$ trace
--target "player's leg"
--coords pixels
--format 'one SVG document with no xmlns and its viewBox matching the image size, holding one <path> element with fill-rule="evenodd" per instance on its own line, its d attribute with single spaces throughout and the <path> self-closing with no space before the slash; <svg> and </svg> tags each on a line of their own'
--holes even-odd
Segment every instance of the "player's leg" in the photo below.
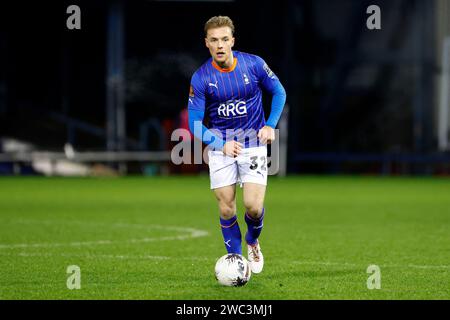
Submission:
<svg viewBox="0 0 450 320">
<path fill-rule="evenodd" d="M 236 184 L 215 189 L 214 188 L 214 193 L 218 202 L 220 215 L 220 223 L 226 249 L 228 253 L 235 253 L 242 254 L 241 237 L 242 239 L 241 233 L 237 219 L 236 210 Z"/>
<path fill-rule="evenodd" d="M 267 180 L 267 151 L 266 147 L 260 147 L 256 148 L 250 148 L 246 150 L 238 160 L 240 177 L 243 183 L 243 199 L 246 210 L 245 219 L 247 226 L 247 232 L 245 236 L 248 250 L 248 258 L 253 273 L 257 273 L 261 272 L 263 268 L 264 260 L 258 239 L 263 228 L 264 210 L 264 202 Z"/>
<path fill-rule="evenodd" d="M 264 259 L 260 244 L 258 239 L 263 228 L 264 210 L 264 206 L 263 206 L 266 187 L 265 185 L 253 183 L 244 183 L 243 190 L 244 205 L 246 209 L 245 218 L 247 226 L 247 231 L 245 236 L 248 252 L 248 258 L 252 272 L 255 273 L 259 273 L 262 271 L 264 263 Z"/>
<path fill-rule="evenodd" d="M 252 245 L 256 244 L 261 233 L 263 227 L 264 209 L 264 201 L 266 186 L 261 184 L 252 183 L 244 183 L 243 190 L 243 199 L 245 210 L 246 208 L 245 218 L 248 228 L 248 230 L 245 237 L 247 244 Z"/>
<path fill-rule="evenodd" d="M 238 179 L 238 170 L 235 158 L 226 156 L 220 151 L 211 151 L 208 153 L 209 157 L 209 163 L 211 187 L 218 201 L 220 216 L 220 223 L 226 249 L 227 249 L 228 253 L 237 253 L 242 254 L 241 241 L 241 233 L 237 219 L 236 212 L 236 183 Z"/>
</svg>

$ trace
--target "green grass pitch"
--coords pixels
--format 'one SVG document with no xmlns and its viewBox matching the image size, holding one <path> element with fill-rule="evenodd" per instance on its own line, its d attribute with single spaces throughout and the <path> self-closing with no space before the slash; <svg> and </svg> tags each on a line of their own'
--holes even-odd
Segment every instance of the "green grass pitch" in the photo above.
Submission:
<svg viewBox="0 0 450 320">
<path fill-rule="evenodd" d="M 0 299 L 256 299 L 450 299 L 450 179 L 441 178 L 320 177 L 306 176 L 283 178 L 270 177 L 266 199 L 266 215 L 264 229 L 260 239 L 265 261 L 264 273 L 253 275 L 247 286 L 234 288 L 220 286 L 214 279 L 215 260 L 226 253 L 219 226 L 217 206 L 206 175 L 201 177 L 109 178 L 100 179 L 13 177 L 0 179 Z M 366 271 L 369 265 L 379 265 L 381 277 L 381 289 L 368 290 L 367 279 L 372 275 Z M 66 283 L 71 274 L 66 271 L 69 265 L 80 266 L 81 289 L 69 290 Z M 241 190 L 238 190 L 238 212 L 241 229 L 245 234 Z"/>
</svg>

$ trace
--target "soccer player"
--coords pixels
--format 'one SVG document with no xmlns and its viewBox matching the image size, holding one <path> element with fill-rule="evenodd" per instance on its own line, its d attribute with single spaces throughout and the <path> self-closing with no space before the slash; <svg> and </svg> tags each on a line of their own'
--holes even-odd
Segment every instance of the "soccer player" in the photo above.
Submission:
<svg viewBox="0 0 450 320">
<path fill-rule="evenodd" d="M 264 200 L 267 182 L 267 144 L 275 140 L 275 128 L 280 117 L 286 100 L 286 93 L 278 78 L 270 69 L 263 59 L 255 55 L 232 50 L 235 42 L 233 21 L 227 16 L 215 16 L 208 20 L 204 26 L 206 46 L 212 56 L 192 76 L 188 103 L 189 125 L 191 132 L 208 146 L 209 166 L 211 187 L 217 199 L 220 213 L 220 222 L 225 245 L 228 252 L 242 254 L 241 233 L 236 214 L 236 184 L 243 186 L 243 202 L 246 209 L 245 218 L 247 229 L 245 236 L 248 252 L 248 259 L 253 273 L 259 273 L 263 270 L 264 259 L 258 239 L 263 227 L 264 211 Z M 271 111 L 266 123 L 262 102 L 262 89 L 272 94 Z M 205 115 L 209 120 L 208 129 L 203 123 Z"/>
</svg>

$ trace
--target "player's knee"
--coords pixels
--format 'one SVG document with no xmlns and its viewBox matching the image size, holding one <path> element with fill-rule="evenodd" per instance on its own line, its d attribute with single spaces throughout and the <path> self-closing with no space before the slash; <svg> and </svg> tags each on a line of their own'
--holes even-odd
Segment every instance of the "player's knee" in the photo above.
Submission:
<svg viewBox="0 0 450 320">
<path fill-rule="evenodd" d="M 236 210 L 234 202 L 221 201 L 220 200 L 219 205 L 220 214 L 222 218 L 227 220 L 232 218 L 236 213 Z"/>
<path fill-rule="evenodd" d="M 220 215 L 222 219 L 228 220 L 234 217 L 235 216 L 235 212 L 234 210 L 226 209 L 224 210 L 220 210 Z"/>
<path fill-rule="evenodd" d="M 252 218 L 259 218 L 262 214 L 263 209 L 263 205 L 258 204 L 254 203 L 249 203 L 245 205 L 247 214 Z"/>
</svg>

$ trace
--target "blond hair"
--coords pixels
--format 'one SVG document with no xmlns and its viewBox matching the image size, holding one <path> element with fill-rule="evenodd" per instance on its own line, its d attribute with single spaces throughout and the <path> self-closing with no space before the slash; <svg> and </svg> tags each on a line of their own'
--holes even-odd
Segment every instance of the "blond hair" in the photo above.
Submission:
<svg viewBox="0 0 450 320">
<path fill-rule="evenodd" d="M 234 30 L 235 30 L 233 22 L 228 16 L 215 16 L 211 18 L 205 23 L 204 29 L 205 35 L 206 36 L 207 35 L 207 31 L 210 29 L 222 27 L 230 27 L 232 35 L 234 34 Z"/>
</svg>

